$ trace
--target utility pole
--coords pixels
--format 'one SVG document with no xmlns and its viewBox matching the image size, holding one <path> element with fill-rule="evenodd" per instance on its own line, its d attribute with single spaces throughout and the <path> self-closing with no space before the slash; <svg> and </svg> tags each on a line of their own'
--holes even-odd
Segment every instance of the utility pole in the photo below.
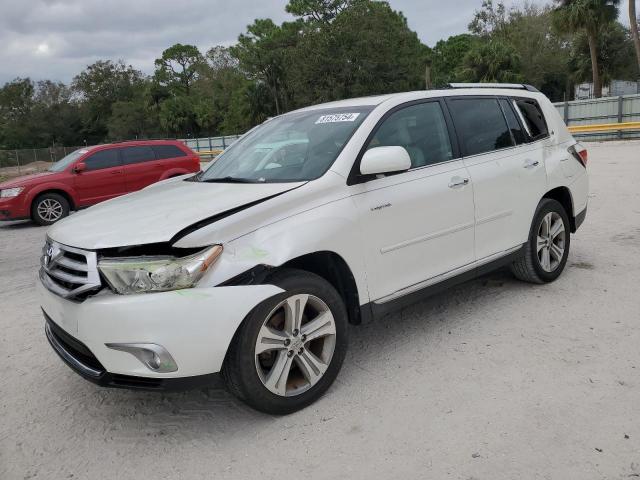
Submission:
<svg viewBox="0 0 640 480">
<path fill-rule="evenodd" d="M 432 89 L 431 74 L 431 69 L 430 65 L 427 64 L 425 68 L 425 89 L 428 90 Z"/>
</svg>

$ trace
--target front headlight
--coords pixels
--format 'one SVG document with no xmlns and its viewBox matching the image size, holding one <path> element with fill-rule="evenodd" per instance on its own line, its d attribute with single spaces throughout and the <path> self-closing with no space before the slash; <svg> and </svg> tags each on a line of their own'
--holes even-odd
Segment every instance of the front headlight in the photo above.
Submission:
<svg viewBox="0 0 640 480">
<path fill-rule="evenodd" d="M 0 198 L 10 198 L 18 196 L 24 189 L 24 187 L 13 187 L 15 188 L 4 189 L 0 190 Z"/>
<path fill-rule="evenodd" d="M 119 294 L 129 294 L 175 290 L 193 287 L 202 277 L 206 271 L 216 260 L 221 254 L 223 249 L 221 245 L 216 245 L 189 256 L 180 258 L 168 256 L 149 257 L 103 258 L 98 263 L 98 268 L 112 289 Z"/>
</svg>

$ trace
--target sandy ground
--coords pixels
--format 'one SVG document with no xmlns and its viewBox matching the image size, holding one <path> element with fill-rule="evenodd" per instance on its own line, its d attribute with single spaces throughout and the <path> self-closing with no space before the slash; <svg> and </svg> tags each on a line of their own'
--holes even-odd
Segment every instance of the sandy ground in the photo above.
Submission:
<svg viewBox="0 0 640 480">
<path fill-rule="evenodd" d="M 3 361 L 0 400 L 0 479 L 125 479 L 156 478 L 205 479 L 338 478 L 361 479 L 624 479 L 640 477 L 640 155 L 640 143 L 590 145 L 592 193 L 587 221 L 572 241 L 572 252 L 564 275 L 552 285 L 534 286 L 516 281 L 508 272 L 499 272 L 439 295 L 378 323 L 352 328 L 352 344 L 340 376 L 326 396 L 314 405 L 289 417 L 272 417 L 252 411 L 220 389 L 163 394 L 100 389 L 77 376 L 59 360 L 46 342 L 34 286 L 39 253 L 46 230 L 22 223 L 0 225 L 0 354 Z"/>
</svg>

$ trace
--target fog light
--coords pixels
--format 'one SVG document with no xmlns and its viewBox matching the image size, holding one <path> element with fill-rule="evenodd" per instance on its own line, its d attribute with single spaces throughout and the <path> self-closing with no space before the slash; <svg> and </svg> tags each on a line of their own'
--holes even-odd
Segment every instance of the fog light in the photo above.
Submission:
<svg viewBox="0 0 640 480">
<path fill-rule="evenodd" d="M 166 349 L 160 345 L 151 343 L 109 343 L 105 345 L 109 348 L 130 353 L 143 363 L 146 367 L 155 372 L 160 373 L 165 373 L 177 371 L 178 367 L 175 361 Z"/>
</svg>

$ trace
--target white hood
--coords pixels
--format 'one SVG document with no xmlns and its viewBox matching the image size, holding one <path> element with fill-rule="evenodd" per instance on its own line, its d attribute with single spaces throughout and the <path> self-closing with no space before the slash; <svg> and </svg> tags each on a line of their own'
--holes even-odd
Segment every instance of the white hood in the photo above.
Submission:
<svg viewBox="0 0 640 480">
<path fill-rule="evenodd" d="M 65 245 L 88 249 L 97 249 L 153 243 L 168 241 L 177 233 L 197 222 L 227 211 L 298 187 L 303 183 L 255 184 L 223 183 L 202 183 L 175 179 L 155 185 L 141 191 L 120 197 L 97 205 L 75 214 L 53 225 L 47 233 L 50 238 Z"/>
</svg>

